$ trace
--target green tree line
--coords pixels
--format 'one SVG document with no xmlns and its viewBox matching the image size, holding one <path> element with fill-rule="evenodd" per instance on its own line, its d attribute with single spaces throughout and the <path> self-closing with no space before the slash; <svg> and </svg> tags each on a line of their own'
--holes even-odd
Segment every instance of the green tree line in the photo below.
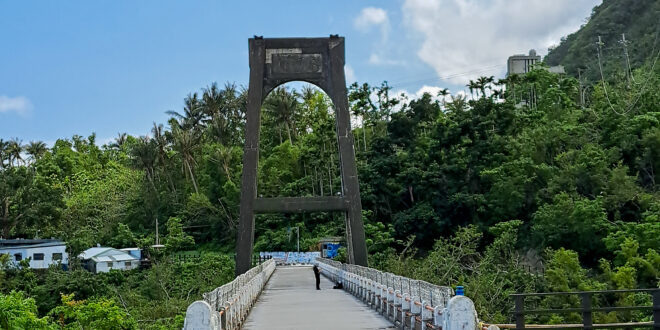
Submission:
<svg viewBox="0 0 660 330">
<path fill-rule="evenodd" d="M 413 99 L 394 94 L 390 85 L 353 84 L 348 88 L 370 265 L 443 285 L 465 284 L 485 320 L 502 321 L 509 319 L 507 294 L 514 292 L 579 290 L 591 288 L 658 287 L 660 204 L 656 174 L 660 171 L 660 93 L 657 88 L 631 90 L 624 82 L 594 86 L 589 106 L 582 105 L 580 84 L 574 77 L 557 75 L 540 68 L 525 75 L 498 80 L 486 76 L 469 83 L 471 97 L 449 94 L 447 90 Z M 97 244 L 124 247 L 129 244 L 147 247 L 162 239 L 170 252 L 190 248 L 233 254 L 237 222 L 247 92 L 233 85 L 212 84 L 185 97 L 181 111 L 171 111 L 167 124 L 156 124 L 143 137 L 120 134 L 114 142 L 99 147 L 95 136 L 60 139 L 50 148 L 38 141 L 25 145 L 18 138 L 0 142 L 0 224 L 3 237 L 57 237 L 66 241 L 72 255 Z M 318 89 L 305 87 L 298 90 L 282 86 L 269 94 L 263 103 L 258 188 L 259 196 L 327 196 L 341 193 L 332 101 Z M 315 250 L 320 237 L 344 235 L 344 223 L 341 214 L 318 213 L 287 215 L 260 215 L 257 220 L 255 251 L 296 250 L 291 228 L 300 226 L 301 250 Z M 659 86 L 660 74 L 646 66 L 637 71 L 652 86 Z M 97 296 L 75 294 L 64 287 L 59 304 Z M 58 308 L 56 303 L 41 305 L 36 297 L 39 318 Z M 15 284 L 0 290 L 12 300 L 12 289 L 35 295 L 28 289 Z M 157 269 L 129 276 L 136 286 Z M 21 277 L 20 271 L 13 271 L 10 280 Z M 217 267 L 232 267 L 229 259 Z M 542 304 L 570 304 L 563 300 Z M 154 293 L 144 293 L 144 303 Z M 616 109 L 631 108 L 624 115 Z"/>
</svg>

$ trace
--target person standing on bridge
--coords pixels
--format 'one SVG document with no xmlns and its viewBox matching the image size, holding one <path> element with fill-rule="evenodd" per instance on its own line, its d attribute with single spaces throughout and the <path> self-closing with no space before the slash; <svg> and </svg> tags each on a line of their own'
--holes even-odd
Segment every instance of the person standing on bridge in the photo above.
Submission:
<svg viewBox="0 0 660 330">
<path fill-rule="evenodd" d="M 316 282 L 316 290 L 320 290 L 320 271 L 316 264 L 315 266 L 314 264 L 313 269 Z"/>
</svg>

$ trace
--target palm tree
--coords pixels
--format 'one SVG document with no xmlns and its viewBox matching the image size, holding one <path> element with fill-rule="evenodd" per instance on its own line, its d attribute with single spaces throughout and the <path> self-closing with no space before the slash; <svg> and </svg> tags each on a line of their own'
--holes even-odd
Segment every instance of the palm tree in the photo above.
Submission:
<svg viewBox="0 0 660 330">
<path fill-rule="evenodd" d="M 303 87 L 302 90 L 301 96 L 304 101 L 309 101 L 313 99 L 316 95 L 317 90 L 313 87 L 307 85 Z"/>
<path fill-rule="evenodd" d="M 168 165 L 166 149 L 168 142 L 163 131 L 163 124 L 156 124 L 154 121 L 152 130 L 153 138 L 158 154 L 159 163 L 162 167 L 163 172 L 165 173 L 172 192 L 177 192 L 173 182 L 168 169 Z"/>
<path fill-rule="evenodd" d="M 443 107 L 446 107 L 446 96 L 450 94 L 448 89 L 446 88 L 444 88 L 439 91 L 438 90 L 437 96 L 442 98 L 442 101 Z"/>
<path fill-rule="evenodd" d="M 288 137 L 289 141 L 292 145 L 292 132 L 294 131 L 293 122 L 293 118 L 299 105 L 296 92 L 289 93 L 285 88 L 278 88 L 272 92 L 265 101 L 263 106 L 267 113 L 271 114 L 280 127 L 284 124 Z"/>
<path fill-rule="evenodd" d="M 217 83 L 213 82 L 209 87 L 203 89 L 202 96 L 200 102 L 200 109 L 205 116 L 212 117 L 218 114 L 223 102 L 224 95 L 222 95 L 222 91 L 218 88 Z"/>
<path fill-rule="evenodd" d="M 183 115 L 175 111 L 166 111 L 166 114 L 170 115 L 177 119 L 177 122 L 180 127 L 186 130 L 191 129 L 197 129 L 204 115 L 202 111 L 202 107 L 197 92 L 192 94 L 188 94 L 184 101 L 184 110 Z"/>
<path fill-rule="evenodd" d="M 354 115 L 361 118 L 363 138 L 363 147 L 365 152 L 367 149 L 367 143 L 366 132 L 368 124 L 371 120 L 368 115 L 375 113 L 376 107 L 372 101 L 371 96 L 373 90 L 366 82 L 361 86 L 354 82 L 350 87 L 350 91 L 348 96 L 351 103 L 351 109 Z M 357 145 L 359 148 L 359 140 Z"/>
<path fill-rule="evenodd" d="M 15 164 L 17 166 L 24 162 L 23 158 L 22 158 L 21 154 L 24 150 L 22 143 L 18 138 L 13 138 L 15 139 L 10 140 L 7 147 L 6 151 L 9 156 L 8 160 L 10 166 Z"/>
<path fill-rule="evenodd" d="M 121 149 L 124 144 L 127 140 L 127 133 L 120 133 L 116 134 L 118 135 L 114 142 L 109 145 L 110 148 L 115 149 Z"/>
<path fill-rule="evenodd" d="M 130 154 L 133 162 L 134 167 L 144 170 L 148 180 L 155 193 L 157 192 L 155 184 L 155 163 L 158 156 L 158 150 L 155 141 L 143 136 L 137 139 L 136 143 L 132 146 Z"/>
<path fill-rule="evenodd" d="M 213 154 L 211 160 L 221 165 L 223 171 L 224 171 L 228 181 L 231 181 L 231 171 L 230 169 L 231 163 L 234 157 L 233 149 L 232 147 L 228 147 L 224 145 L 219 145 L 219 147 L 215 149 Z"/>
<path fill-rule="evenodd" d="M 221 144 L 230 144 L 235 135 L 241 115 L 241 104 L 240 100 L 237 96 L 236 86 L 232 84 L 227 84 L 221 91 L 215 82 L 211 85 L 203 90 L 200 106 L 202 112 L 206 118 L 202 120 L 208 127 L 212 135 L 216 137 Z"/>
<path fill-rule="evenodd" d="M 224 107 L 222 110 L 227 121 L 227 136 L 224 141 L 220 141 L 226 144 L 231 144 L 238 141 L 238 137 L 243 136 L 240 133 L 240 128 L 244 123 L 247 104 L 247 88 L 239 92 L 235 84 L 231 84 L 227 83 L 224 88 L 223 93 L 225 101 Z"/>
<path fill-rule="evenodd" d="M 466 97 L 462 95 L 455 96 L 451 96 L 452 101 L 447 103 L 447 109 L 457 113 L 458 113 L 462 112 L 468 109 L 467 104 Z"/>
<path fill-rule="evenodd" d="M 219 138 L 223 136 L 227 124 L 221 114 L 221 109 L 224 102 L 224 96 L 218 88 L 216 83 L 212 83 L 211 86 L 204 89 L 202 94 L 200 108 L 201 112 L 209 119 L 201 119 L 206 125 L 210 124 L 211 133 Z"/>
<path fill-rule="evenodd" d="M 506 89 L 507 91 L 511 90 L 512 95 L 514 103 L 514 105 L 517 101 L 516 94 L 515 92 L 516 86 L 520 81 L 520 76 L 516 74 L 512 74 L 506 78 L 504 82 L 506 83 Z"/>
<path fill-rule="evenodd" d="M 503 95 L 503 93 L 501 89 L 494 89 L 493 92 L 492 97 L 496 99 L 496 100 L 500 99 Z"/>
<path fill-rule="evenodd" d="M 469 80 L 469 83 L 465 86 L 468 87 L 472 96 L 473 99 L 474 97 L 474 90 L 478 88 L 477 83 L 475 81 L 471 80 Z"/>
<path fill-rule="evenodd" d="M 47 147 L 45 143 L 40 141 L 32 141 L 26 146 L 25 147 L 25 151 L 29 156 L 32 161 L 36 161 L 42 158 L 43 156 L 47 151 Z"/>
<path fill-rule="evenodd" d="M 201 136 L 197 131 L 192 129 L 186 130 L 177 126 L 172 127 L 172 131 L 174 146 L 180 153 L 182 160 L 182 169 L 191 180 L 192 181 L 195 192 L 198 193 L 198 188 L 194 174 L 194 167 L 196 163 L 194 155 L 200 146 Z"/>
<path fill-rule="evenodd" d="M 489 84 L 493 82 L 494 81 L 494 77 L 493 76 L 487 77 L 483 76 L 478 78 L 476 84 L 480 91 L 483 97 L 485 98 L 486 94 L 486 89 L 490 89 L 490 88 Z"/>
</svg>

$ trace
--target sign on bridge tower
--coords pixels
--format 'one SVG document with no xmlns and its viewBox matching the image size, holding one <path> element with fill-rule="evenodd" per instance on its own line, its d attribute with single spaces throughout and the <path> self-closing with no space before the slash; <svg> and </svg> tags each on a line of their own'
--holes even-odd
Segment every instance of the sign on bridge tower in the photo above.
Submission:
<svg viewBox="0 0 660 330">
<path fill-rule="evenodd" d="M 255 213 L 292 213 L 330 211 L 344 212 L 345 216 L 349 263 L 367 266 L 367 255 L 364 231 L 361 215 L 361 205 L 352 132 L 351 131 L 344 68 L 345 54 L 343 37 L 332 35 L 328 38 L 264 38 L 255 36 L 249 40 L 249 57 L 250 73 L 247 110 L 246 135 L 243 159 L 242 183 L 240 202 L 240 216 L 237 241 L 236 275 L 241 274 L 250 269 L 254 241 Z M 342 187 L 340 196 L 318 197 L 293 197 L 257 198 L 257 173 L 259 154 L 259 139 L 261 108 L 264 98 L 276 87 L 289 81 L 304 81 L 315 85 L 328 94 L 334 105 Z"/>
</svg>

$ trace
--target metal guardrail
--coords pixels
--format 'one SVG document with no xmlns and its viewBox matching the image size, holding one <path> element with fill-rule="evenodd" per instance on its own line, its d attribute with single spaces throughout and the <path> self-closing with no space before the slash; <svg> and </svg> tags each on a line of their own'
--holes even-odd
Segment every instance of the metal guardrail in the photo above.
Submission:
<svg viewBox="0 0 660 330">
<path fill-rule="evenodd" d="M 342 283 L 344 289 L 363 301 L 372 308 L 378 311 L 392 322 L 404 329 L 421 329 L 466 330 L 478 328 L 477 314 L 472 301 L 467 297 L 460 295 L 455 295 L 450 287 L 438 286 L 422 281 L 407 278 L 361 266 L 345 264 L 328 259 L 318 258 L 317 263 L 323 274 L 335 283 Z"/>
<path fill-rule="evenodd" d="M 521 329 L 530 328 L 537 329 L 580 328 L 584 329 L 605 328 L 631 328 L 652 327 L 655 329 L 660 329 L 660 289 L 654 289 L 612 290 L 569 292 L 539 293 L 532 293 L 512 294 L 515 306 L 513 314 L 515 314 L 516 324 L 497 324 L 499 328 Z M 599 294 L 634 293 L 635 292 L 642 292 L 652 294 L 652 306 L 630 306 L 608 307 L 592 307 L 592 295 Z M 581 307 L 577 308 L 549 309 L 538 309 L 526 310 L 524 307 L 524 298 L 531 296 L 558 296 L 560 295 L 579 295 L 581 299 Z M 638 322 L 618 323 L 594 324 L 592 316 L 593 312 L 611 312 L 634 311 L 642 311 L 645 310 L 652 311 L 653 315 L 653 322 Z M 529 324 L 525 325 L 525 315 L 534 314 L 550 314 L 575 313 L 577 312 L 582 315 L 583 324 L 555 324 L 549 325 Z"/>
<path fill-rule="evenodd" d="M 239 276 L 232 281 L 207 293 L 203 293 L 203 300 L 196 301 L 189 306 L 187 310 L 184 325 L 184 330 L 198 330 L 202 329 L 213 330 L 227 330 L 239 329 L 242 323 L 247 316 L 250 309 L 256 301 L 263 288 L 270 278 L 275 269 L 276 265 L 274 260 L 270 259 L 265 262 L 254 267 L 247 272 Z"/>
</svg>

